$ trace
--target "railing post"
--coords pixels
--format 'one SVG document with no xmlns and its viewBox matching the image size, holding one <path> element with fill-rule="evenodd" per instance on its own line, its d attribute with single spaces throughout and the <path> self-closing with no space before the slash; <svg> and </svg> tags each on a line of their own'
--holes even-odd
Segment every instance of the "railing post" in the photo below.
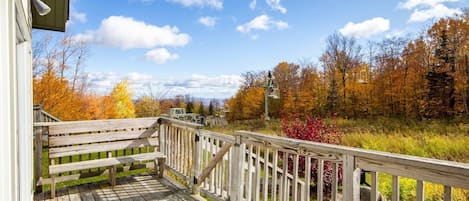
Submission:
<svg viewBox="0 0 469 201">
<path fill-rule="evenodd" d="M 158 125 L 158 131 L 159 143 L 158 150 L 157 150 L 155 146 L 154 152 L 160 151 L 159 152 L 165 154 L 163 155 L 167 156 L 166 149 L 166 131 L 165 127 L 166 127 L 161 118 L 160 117 L 157 121 Z M 164 170 L 166 165 L 166 159 L 158 159 L 157 165 L 156 167 L 156 163 L 154 163 L 155 165 L 154 169 L 157 170 L 158 168 L 158 174 L 157 174 L 159 178 L 163 178 L 164 174 Z"/>
<path fill-rule="evenodd" d="M 194 146 L 195 144 L 192 154 L 192 173 L 193 177 L 192 188 L 192 194 L 195 195 L 199 195 L 200 193 L 200 186 L 198 183 L 198 174 L 199 176 L 201 172 L 202 156 L 201 158 L 202 145 L 200 141 L 200 128 L 195 129 L 194 142 Z"/>
<path fill-rule="evenodd" d="M 239 201 L 243 200 L 243 181 L 244 177 L 243 173 L 244 171 L 245 151 L 245 144 L 241 142 L 241 137 L 242 136 L 238 135 L 234 137 L 236 138 L 235 143 L 232 148 L 232 155 L 230 163 L 231 173 L 232 173 L 230 183 L 230 201 Z"/>
<path fill-rule="evenodd" d="M 360 169 L 355 167 L 355 157 L 351 155 L 344 155 L 343 162 L 343 196 L 344 200 L 351 201 L 359 201 L 360 199 Z"/>
<path fill-rule="evenodd" d="M 40 179 L 42 175 L 42 151 L 43 145 L 42 140 L 43 132 L 48 129 L 43 128 L 45 127 L 39 126 L 41 127 L 34 127 L 34 178 L 35 184 L 34 182 L 35 188 L 35 192 L 42 192 L 42 185 L 38 187 L 37 183 Z"/>
<path fill-rule="evenodd" d="M 159 118 L 157 121 L 159 126 L 158 130 L 159 134 L 158 133 L 159 141 L 159 152 L 160 152 L 166 155 L 166 131 L 165 127 L 166 127 L 163 121 L 163 119 Z"/>
<path fill-rule="evenodd" d="M 37 105 L 33 106 L 34 111 L 33 116 L 33 121 L 36 122 L 44 122 L 44 116 L 42 114 L 42 105 L 38 104 L 40 105 Z"/>
</svg>

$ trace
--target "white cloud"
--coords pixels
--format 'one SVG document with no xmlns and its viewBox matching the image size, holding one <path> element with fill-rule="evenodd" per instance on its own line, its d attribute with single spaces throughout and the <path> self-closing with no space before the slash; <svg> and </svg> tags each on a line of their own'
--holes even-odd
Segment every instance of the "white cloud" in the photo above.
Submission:
<svg viewBox="0 0 469 201">
<path fill-rule="evenodd" d="M 133 18 L 121 16 L 110 16 L 102 21 L 100 27 L 96 30 L 76 35 L 75 37 L 86 41 L 112 47 L 116 47 L 124 49 L 139 48 L 152 48 L 158 46 L 184 46 L 190 41 L 190 35 L 183 33 L 179 33 L 178 27 L 172 26 L 158 26 L 147 24 L 145 22 L 134 20 Z"/>
<path fill-rule="evenodd" d="M 223 0 L 167 0 L 169 1 L 180 4 L 187 7 L 195 6 L 202 7 L 208 6 L 212 8 L 218 9 L 222 9 L 223 7 Z"/>
<path fill-rule="evenodd" d="M 200 17 L 198 21 L 201 24 L 208 27 L 212 27 L 216 25 L 216 23 L 217 19 L 215 17 L 203 16 L 205 17 Z"/>
<path fill-rule="evenodd" d="M 109 94 L 114 86 L 121 80 L 126 79 L 130 82 L 131 88 L 137 98 L 138 97 L 147 94 L 149 89 L 158 90 L 157 94 L 166 94 L 166 98 L 180 94 L 188 94 L 194 97 L 217 98 L 227 98 L 233 96 L 237 91 L 241 83 L 242 78 L 238 75 L 222 75 L 214 76 L 198 75 L 196 74 L 189 77 L 163 78 L 157 78 L 151 75 L 136 72 L 132 72 L 125 75 L 121 75 L 113 72 L 92 72 L 87 74 L 92 90 L 98 94 L 102 95 Z"/>
<path fill-rule="evenodd" d="M 387 31 L 390 27 L 390 20 L 379 17 L 375 17 L 377 18 L 370 19 L 359 23 L 350 22 L 348 23 L 342 28 L 339 31 L 342 35 L 360 38 L 364 38 Z"/>
<path fill-rule="evenodd" d="M 85 23 L 87 21 L 87 17 L 86 13 L 81 12 L 74 10 L 76 9 L 71 9 L 70 14 L 71 20 L 73 21 L 77 21 L 81 23 Z"/>
<path fill-rule="evenodd" d="M 437 18 L 441 18 L 451 16 L 462 13 L 461 9 L 457 8 L 449 8 L 443 3 L 453 2 L 457 2 L 461 0 L 406 0 L 408 1 L 398 3 L 398 8 L 402 9 L 406 9 L 410 10 L 413 9 L 413 12 L 409 18 L 408 22 L 423 22 L 432 19 Z"/>
<path fill-rule="evenodd" d="M 281 30 L 288 28 L 288 23 L 281 21 L 276 21 L 272 20 L 269 16 L 265 15 L 261 15 L 256 17 L 252 20 L 251 21 L 241 25 L 237 26 L 236 30 L 242 33 L 248 33 L 252 31 L 253 30 L 269 30 L 273 28 L 275 28 Z"/>
<path fill-rule="evenodd" d="M 447 2 L 456 2 L 460 0 L 408 0 L 404 2 L 401 2 L 398 4 L 398 8 L 407 9 L 411 9 L 422 6 L 428 6 L 433 7 L 439 4 L 441 4 Z"/>
<path fill-rule="evenodd" d="M 94 34 L 91 32 L 86 32 L 88 33 L 83 33 L 77 34 L 72 37 L 75 41 L 88 43 L 93 42 L 94 38 Z"/>
<path fill-rule="evenodd" d="M 179 58 L 180 57 L 176 54 L 171 54 L 167 49 L 163 48 L 159 48 L 151 50 L 147 52 L 146 51 L 145 58 L 148 61 L 152 61 L 158 64 L 163 64 L 170 60 L 174 60 Z"/>
<path fill-rule="evenodd" d="M 280 0 L 266 0 L 266 2 L 273 10 L 277 10 L 283 14 L 285 14 L 287 11 L 287 9 L 283 6 L 280 4 Z"/>
<path fill-rule="evenodd" d="M 249 5 L 249 8 L 252 10 L 254 10 L 257 4 L 257 1 L 256 0 L 252 0 Z"/>
<path fill-rule="evenodd" d="M 446 7 L 446 6 L 442 4 L 438 4 L 428 9 L 418 10 L 420 9 L 415 9 L 411 15 L 408 21 L 409 22 L 423 22 L 429 20 L 429 19 L 440 18 L 451 16 L 458 14 L 461 14 L 462 12 L 461 10 L 457 8 L 455 9 Z"/>
</svg>

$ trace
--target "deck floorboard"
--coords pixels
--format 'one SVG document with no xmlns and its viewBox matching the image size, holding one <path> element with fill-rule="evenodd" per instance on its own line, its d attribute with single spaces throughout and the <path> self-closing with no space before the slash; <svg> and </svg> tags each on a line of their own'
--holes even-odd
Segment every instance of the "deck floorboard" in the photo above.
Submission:
<svg viewBox="0 0 469 201">
<path fill-rule="evenodd" d="M 57 189 L 57 197 L 54 199 L 50 199 L 50 192 L 46 192 L 35 194 L 34 201 L 47 201 L 52 200 L 57 201 L 61 200 L 80 201 L 142 201 L 165 200 L 170 201 L 188 200 L 191 201 L 196 200 L 191 197 L 190 192 L 187 188 L 183 188 L 179 185 L 175 185 L 166 178 L 158 179 L 153 174 L 142 174 L 133 176 L 118 178 L 114 190 L 107 181 L 103 181 L 95 183 L 84 184 L 76 186 Z"/>
</svg>

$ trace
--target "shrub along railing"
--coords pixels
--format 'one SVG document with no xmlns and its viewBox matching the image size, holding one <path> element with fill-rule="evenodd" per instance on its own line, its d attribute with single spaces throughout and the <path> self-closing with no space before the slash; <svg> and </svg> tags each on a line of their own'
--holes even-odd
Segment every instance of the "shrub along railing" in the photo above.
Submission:
<svg viewBox="0 0 469 201">
<path fill-rule="evenodd" d="M 412 178 L 416 180 L 416 200 L 421 201 L 425 200 L 424 192 L 425 188 L 424 182 L 436 183 L 444 186 L 443 200 L 451 201 L 453 188 L 469 189 L 469 164 L 366 150 L 266 135 L 243 131 L 238 131 L 233 135 L 227 135 L 203 130 L 201 125 L 181 121 L 165 117 L 153 118 L 159 124 L 151 124 L 151 127 L 158 128 L 158 144 L 156 148 L 166 156 L 166 171 L 183 183 L 192 188 L 193 194 L 201 194 L 210 197 L 215 200 L 283 200 L 310 200 L 314 198 L 318 200 L 324 200 L 328 197 L 334 200 L 356 201 L 360 199 L 360 171 L 365 170 L 370 172 L 371 177 L 370 200 L 378 200 L 378 173 L 384 173 L 392 175 L 392 201 L 399 201 L 399 182 L 401 177 Z M 92 156 L 66 157 L 58 163 L 79 160 L 79 161 L 94 157 L 108 157 L 100 153 Z M 129 151 L 134 152 L 147 152 L 152 150 L 131 149 L 117 150 L 116 156 Z M 132 130 L 141 119 L 128 119 L 129 126 L 125 129 Z M 46 127 L 56 123 L 39 123 L 34 128 L 46 132 Z M 36 152 L 35 163 L 39 163 L 43 160 L 48 160 L 46 156 L 42 157 L 42 152 Z M 42 176 L 42 170 L 35 169 L 37 179 Z M 106 122 L 115 124 L 123 120 L 106 120 Z M 70 123 L 71 134 L 74 127 L 81 125 Z M 41 140 L 40 136 L 34 140 Z"/>
</svg>

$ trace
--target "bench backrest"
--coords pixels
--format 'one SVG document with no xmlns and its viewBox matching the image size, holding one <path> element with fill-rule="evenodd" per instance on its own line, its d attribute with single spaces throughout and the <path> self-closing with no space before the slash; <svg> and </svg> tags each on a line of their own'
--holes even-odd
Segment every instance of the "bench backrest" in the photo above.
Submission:
<svg viewBox="0 0 469 201">
<path fill-rule="evenodd" d="M 61 157 L 101 152 L 107 152 L 117 150 L 122 150 L 130 148 L 147 147 L 154 147 L 158 146 L 158 127 L 157 118 L 135 118 L 133 119 L 96 120 L 92 121 L 81 121 L 59 122 L 48 126 L 49 154 L 49 159 Z"/>
</svg>

